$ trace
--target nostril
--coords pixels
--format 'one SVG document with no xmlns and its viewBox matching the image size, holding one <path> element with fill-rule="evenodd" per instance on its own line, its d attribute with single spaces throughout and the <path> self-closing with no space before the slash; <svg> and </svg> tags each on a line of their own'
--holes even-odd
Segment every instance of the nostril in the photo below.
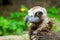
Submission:
<svg viewBox="0 0 60 40">
<path fill-rule="evenodd" d="M 32 15 L 29 17 L 34 17 Z"/>
</svg>

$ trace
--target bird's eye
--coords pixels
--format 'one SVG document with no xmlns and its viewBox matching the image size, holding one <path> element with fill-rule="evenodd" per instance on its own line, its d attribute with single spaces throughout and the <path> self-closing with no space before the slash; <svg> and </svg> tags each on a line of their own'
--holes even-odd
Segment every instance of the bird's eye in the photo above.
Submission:
<svg viewBox="0 0 60 40">
<path fill-rule="evenodd" d="M 42 15 L 44 13 L 40 12 L 37 12 L 37 15 Z"/>
<path fill-rule="evenodd" d="M 36 12 L 35 15 L 37 16 L 41 16 L 43 13 L 39 11 L 40 12 Z"/>
</svg>

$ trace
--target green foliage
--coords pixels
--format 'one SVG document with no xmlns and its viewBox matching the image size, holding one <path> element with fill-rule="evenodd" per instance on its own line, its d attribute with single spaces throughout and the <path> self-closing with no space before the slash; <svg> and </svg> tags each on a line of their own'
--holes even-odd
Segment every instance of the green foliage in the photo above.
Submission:
<svg viewBox="0 0 60 40">
<path fill-rule="evenodd" d="M 54 31 L 60 33 L 60 27 L 58 27 L 54 25 L 53 28 Z"/>
<path fill-rule="evenodd" d="M 0 35 L 4 35 L 13 34 L 17 34 L 18 35 L 23 33 L 23 31 L 27 30 L 28 26 L 27 28 L 24 24 L 24 18 L 27 14 L 28 8 L 27 9 L 24 5 L 20 6 L 25 9 L 26 9 L 25 12 L 20 12 L 22 11 L 18 12 L 11 12 L 10 15 L 9 19 L 5 18 L 2 16 L 0 16 Z M 54 22 L 59 22 L 60 18 L 60 8 L 53 7 L 51 8 L 47 8 L 48 16 L 49 17 L 54 19 L 56 21 Z M 56 32 L 56 29 L 58 32 L 59 30 L 57 30 L 57 28 L 55 26 L 53 28 Z"/>
<path fill-rule="evenodd" d="M 10 13 L 10 18 L 15 20 L 20 20 L 21 19 L 22 21 L 23 17 L 25 17 L 25 16 L 27 13 L 23 13 L 23 12 L 12 12 Z M 22 19 L 21 19 L 22 18 Z"/>
<path fill-rule="evenodd" d="M 4 35 L 13 34 L 19 34 L 23 31 L 27 29 L 26 28 L 23 21 L 17 21 L 9 19 L 8 19 L 1 17 L 0 18 L 0 35 Z"/>
<path fill-rule="evenodd" d="M 60 18 L 60 13 L 59 15 L 60 11 L 60 8 L 52 7 L 47 9 L 48 15 L 48 17 L 53 18 L 55 22 L 59 22 Z"/>
<path fill-rule="evenodd" d="M 0 16 L 0 35 L 4 35 L 13 34 L 18 34 L 16 35 L 23 33 L 23 30 L 24 32 L 27 28 L 26 26 L 25 28 L 24 22 L 24 18 L 26 15 L 28 10 L 24 11 L 26 12 L 11 12 L 10 15 L 9 19 L 5 18 L 2 16 Z M 24 6 L 24 8 L 25 8 L 25 7 Z"/>
<path fill-rule="evenodd" d="M 21 5 L 20 8 L 21 10 L 21 8 L 25 9 L 24 12 L 27 12 L 29 10 L 25 5 Z"/>
<path fill-rule="evenodd" d="M 48 15 L 49 18 L 53 18 L 55 23 L 60 22 L 60 8 L 52 7 L 47 9 Z M 54 31 L 59 32 L 60 32 L 60 29 L 55 25 L 54 24 L 53 29 Z"/>
</svg>

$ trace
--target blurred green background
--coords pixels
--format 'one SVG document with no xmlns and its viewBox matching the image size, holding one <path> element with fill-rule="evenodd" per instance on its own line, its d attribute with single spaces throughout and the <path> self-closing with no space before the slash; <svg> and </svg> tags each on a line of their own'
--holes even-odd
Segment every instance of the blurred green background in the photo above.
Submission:
<svg viewBox="0 0 60 40">
<path fill-rule="evenodd" d="M 24 18 L 27 14 L 30 7 L 33 7 L 31 6 L 32 4 L 28 5 L 28 7 L 24 3 L 19 4 L 19 6 L 16 8 L 17 5 L 14 5 L 15 8 L 14 11 L 10 11 L 10 10 L 13 10 L 12 8 L 11 9 L 9 9 L 10 8 L 10 6 L 12 6 L 12 5 L 8 5 L 8 7 L 4 5 L 0 7 L 1 9 L 0 9 L 1 11 L 0 11 L 0 36 L 3 36 L 3 35 L 10 35 L 10 34 L 13 34 L 13 35 L 20 35 L 26 32 L 25 31 L 28 31 L 27 29 L 30 27 L 27 27 L 24 25 Z M 56 23 L 56 25 L 53 25 L 53 30 L 57 32 L 60 33 L 60 7 L 57 6 L 49 6 L 49 7 L 43 6 L 46 7 L 47 10 L 47 14 L 49 18 L 53 18 L 54 19 L 54 21 Z M 8 10 L 5 10 L 5 7 L 7 7 L 6 9 Z M 3 11 L 2 8 L 4 6 Z M 15 9 L 18 9 L 18 10 L 15 10 Z M 9 15 L 6 15 L 9 14 Z M 22 1 L 23 2 L 23 1 Z M 29 2 L 29 1 L 28 2 Z M 19 3 L 19 2 L 18 2 Z M 44 2 L 43 3 L 44 3 Z M 15 3 L 14 3 L 15 4 Z M 45 4 L 44 4 L 45 5 Z M 47 5 L 47 4 L 46 4 Z M 36 6 L 36 5 L 35 6 Z M 39 5 L 40 6 L 40 5 Z M 9 9 L 9 10 L 8 9 Z M 5 10 L 5 11 L 4 10 Z M 9 11 L 9 12 L 8 12 Z M 8 13 L 7 12 L 8 12 Z"/>
</svg>

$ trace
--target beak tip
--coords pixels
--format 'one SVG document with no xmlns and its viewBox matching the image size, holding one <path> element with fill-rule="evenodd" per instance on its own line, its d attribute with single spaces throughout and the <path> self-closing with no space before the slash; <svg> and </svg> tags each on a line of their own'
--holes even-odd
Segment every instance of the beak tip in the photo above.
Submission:
<svg viewBox="0 0 60 40">
<path fill-rule="evenodd" d="M 25 26 L 27 26 L 28 19 L 28 15 L 27 15 L 24 20 L 25 22 Z"/>
<path fill-rule="evenodd" d="M 26 16 L 24 20 L 26 22 L 28 22 L 28 16 Z"/>
</svg>

